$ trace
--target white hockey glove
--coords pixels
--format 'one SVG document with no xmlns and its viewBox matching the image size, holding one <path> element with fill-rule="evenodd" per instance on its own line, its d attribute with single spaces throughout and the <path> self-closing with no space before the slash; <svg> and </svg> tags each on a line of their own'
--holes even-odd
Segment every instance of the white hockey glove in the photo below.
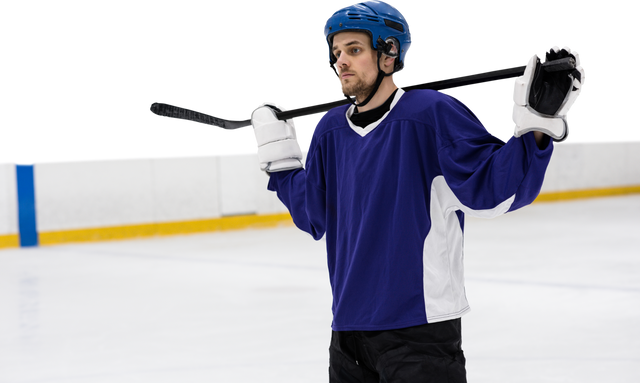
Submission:
<svg viewBox="0 0 640 383">
<path fill-rule="evenodd" d="M 254 130 L 258 147 L 258 156 L 260 164 L 260 169 L 269 173 L 295 169 L 302 167 L 302 154 L 296 138 L 295 126 L 292 120 L 283 121 L 277 119 L 275 112 L 280 111 L 277 107 L 265 104 L 254 111 L 251 120 Z"/>
<path fill-rule="evenodd" d="M 585 74 L 580 64 L 579 55 L 567 48 L 560 49 L 554 46 L 546 55 L 546 61 L 551 61 L 571 57 L 575 58 L 575 69 L 566 69 L 554 71 L 547 71 L 543 69 L 539 58 L 534 55 L 530 60 L 523 75 L 515 80 L 513 119 L 516 125 L 514 134 L 517 138 L 530 131 L 540 131 L 550 136 L 556 141 L 563 141 L 568 136 L 568 127 L 566 119 L 566 114 L 578 96 L 585 78 Z"/>
</svg>

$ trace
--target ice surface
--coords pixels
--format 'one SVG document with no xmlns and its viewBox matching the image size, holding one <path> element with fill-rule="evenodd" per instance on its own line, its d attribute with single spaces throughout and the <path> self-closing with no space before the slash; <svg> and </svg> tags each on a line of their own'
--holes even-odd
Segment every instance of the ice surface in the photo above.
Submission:
<svg viewBox="0 0 640 383">
<path fill-rule="evenodd" d="M 276 229 L 231 232 L 115 242 L 0 250 L 0 383 L 79 382 L 85 383 L 126 382 L 327 382 L 331 298 L 324 255 L 324 244 L 290 226 Z M 492 220 L 467 219 L 466 227 L 466 287 L 472 310 L 463 320 L 463 340 L 470 382 L 637 382 L 640 378 L 640 195 L 557 203 L 537 204 Z"/>
</svg>

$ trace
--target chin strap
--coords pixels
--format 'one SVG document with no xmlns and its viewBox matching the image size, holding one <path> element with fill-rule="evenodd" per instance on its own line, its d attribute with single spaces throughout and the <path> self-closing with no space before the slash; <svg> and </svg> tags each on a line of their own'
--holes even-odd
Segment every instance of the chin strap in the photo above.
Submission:
<svg viewBox="0 0 640 383">
<path fill-rule="evenodd" d="M 373 97 L 376 93 L 384 78 L 392 75 L 395 71 L 390 73 L 386 73 L 380 69 L 380 61 L 383 51 L 378 49 L 377 56 L 377 61 L 378 73 L 377 77 L 376 82 L 372 91 L 364 101 L 360 103 L 356 103 L 354 98 L 351 98 L 349 95 L 345 94 L 344 95 L 350 103 L 358 107 L 364 106 L 370 102 Z M 338 77 L 340 77 L 333 63 L 329 64 Z"/>
</svg>

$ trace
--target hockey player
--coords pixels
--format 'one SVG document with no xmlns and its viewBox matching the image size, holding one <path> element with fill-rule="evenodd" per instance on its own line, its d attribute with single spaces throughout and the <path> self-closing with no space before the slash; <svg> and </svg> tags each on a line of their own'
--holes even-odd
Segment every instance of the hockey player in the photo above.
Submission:
<svg viewBox="0 0 640 383">
<path fill-rule="evenodd" d="M 268 186 L 287 207 L 296 225 L 317 240 L 325 237 L 333 301 L 332 339 L 330 346 L 329 382 L 466 382 L 465 360 L 461 346 L 461 317 L 469 311 L 463 281 L 463 235 L 465 215 L 491 218 L 530 204 L 539 193 L 555 140 L 563 140 L 567 135 L 566 113 L 579 93 L 583 76 L 577 55 L 568 50 L 551 49 L 546 60 L 572 56 L 577 60 L 577 69 L 551 73 L 542 72 L 539 59 L 532 57 L 523 76 L 516 80 L 513 117 L 516 125 L 514 137 L 505 143 L 490 135 L 470 110 L 454 98 L 432 90 L 402 91 L 394 83 L 392 74 L 402 69 L 411 40 L 407 20 L 394 8 L 380 1 L 369 1 L 341 9 L 329 18 L 325 27 L 331 65 L 338 75 L 344 95 L 355 96 L 355 103 L 328 111 L 315 129 L 304 168 L 292 121 L 278 121 L 273 106 L 261 106 L 252 115 L 261 168 L 270 175 Z"/>
</svg>

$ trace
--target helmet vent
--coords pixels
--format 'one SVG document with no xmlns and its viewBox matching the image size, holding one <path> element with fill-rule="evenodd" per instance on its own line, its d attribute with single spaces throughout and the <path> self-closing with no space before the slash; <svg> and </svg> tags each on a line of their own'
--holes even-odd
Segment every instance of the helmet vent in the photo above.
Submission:
<svg viewBox="0 0 640 383">
<path fill-rule="evenodd" d="M 347 14 L 348 18 L 352 20 L 367 20 L 373 22 L 380 22 L 380 18 L 370 15 L 364 15 L 357 13 L 350 12 L 348 13 Z"/>
<path fill-rule="evenodd" d="M 391 20 L 385 19 L 384 21 L 386 26 L 387 26 L 394 29 L 399 31 L 400 32 L 404 32 L 404 28 L 402 24 Z"/>
</svg>

